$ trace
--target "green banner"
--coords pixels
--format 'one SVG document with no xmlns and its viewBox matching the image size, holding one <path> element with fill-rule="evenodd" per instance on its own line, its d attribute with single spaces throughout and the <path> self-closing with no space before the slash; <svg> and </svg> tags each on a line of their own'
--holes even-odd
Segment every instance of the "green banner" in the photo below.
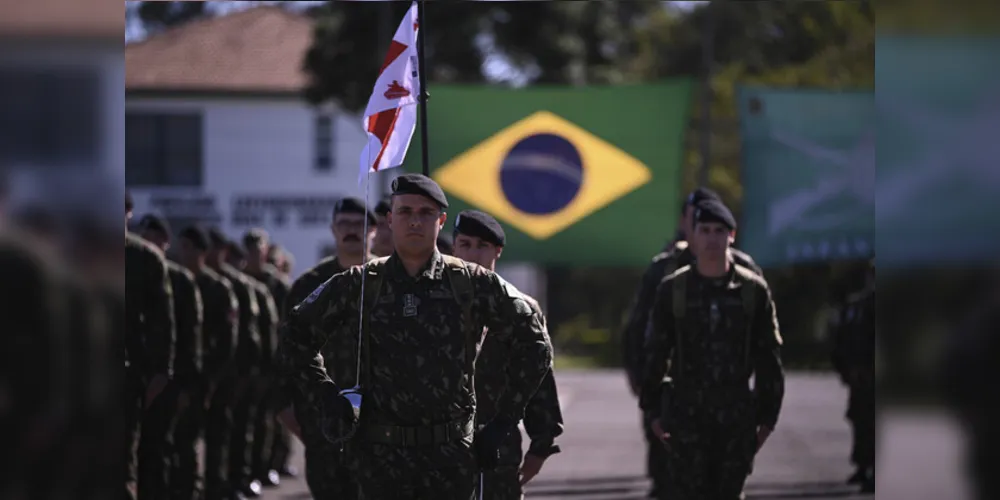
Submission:
<svg viewBox="0 0 1000 500">
<path fill-rule="evenodd" d="M 800 263 L 872 257 L 875 247 L 875 110 L 873 92 L 841 92 L 753 87 L 739 89 L 743 161 L 743 217 L 738 233 L 741 248 L 749 253 L 761 266 L 772 267 Z"/>
<path fill-rule="evenodd" d="M 876 104 L 878 111 L 879 152 L 876 197 L 876 250 L 879 266 L 923 266 L 929 264 L 996 264 L 1000 251 L 1000 81 L 1000 67 L 996 58 L 1000 50 L 1000 38 L 986 36 L 973 38 L 941 37 L 888 36 L 878 38 L 876 57 Z"/>
<path fill-rule="evenodd" d="M 512 89 L 481 86 L 431 86 L 428 118 L 431 174 L 447 192 L 451 206 L 448 232 L 455 214 L 469 207 L 490 213 L 502 222 L 508 237 L 503 260 L 510 262 L 606 266 L 644 266 L 675 232 L 678 215 L 680 170 L 692 85 L 687 79 L 661 83 L 610 87 L 539 87 Z M 419 126 L 404 167 L 411 172 L 420 172 Z"/>
</svg>

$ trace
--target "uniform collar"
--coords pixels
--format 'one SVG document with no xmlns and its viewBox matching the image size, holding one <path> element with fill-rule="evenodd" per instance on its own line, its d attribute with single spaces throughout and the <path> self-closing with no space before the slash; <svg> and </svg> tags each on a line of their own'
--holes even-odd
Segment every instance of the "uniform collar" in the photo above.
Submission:
<svg viewBox="0 0 1000 500">
<path fill-rule="evenodd" d="M 440 280 L 443 278 L 444 266 L 444 260 L 442 255 L 439 251 L 435 249 L 434 253 L 418 274 L 416 275 L 415 280 L 425 279 L 436 280 Z M 394 252 L 388 261 L 392 275 L 399 279 L 408 279 L 409 276 L 398 255 Z"/>
</svg>

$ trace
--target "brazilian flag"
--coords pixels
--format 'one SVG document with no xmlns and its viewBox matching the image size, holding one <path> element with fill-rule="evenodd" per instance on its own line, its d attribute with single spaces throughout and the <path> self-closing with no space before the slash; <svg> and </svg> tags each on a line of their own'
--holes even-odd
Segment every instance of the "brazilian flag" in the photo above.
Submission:
<svg viewBox="0 0 1000 500">
<path fill-rule="evenodd" d="M 511 89 L 482 86 L 432 86 L 428 113 L 430 173 L 446 192 L 451 206 L 447 232 L 459 210 L 477 209 L 495 216 L 504 226 L 507 236 L 504 261 L 557 265 L 644 266 L 675 232 L 678 215 L 680 175 L 692 84 L 688 79 L 652 84 L 605 87 L 561 87 L 551 86 Z M 420 137 L 414 137 L 405 167 L 410 172 L 421 172 Z"/>
</svg>

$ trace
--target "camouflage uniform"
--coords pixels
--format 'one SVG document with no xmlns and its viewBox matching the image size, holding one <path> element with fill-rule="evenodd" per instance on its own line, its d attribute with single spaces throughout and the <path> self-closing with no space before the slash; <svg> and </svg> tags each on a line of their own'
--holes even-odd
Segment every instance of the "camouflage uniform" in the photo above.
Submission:
<svg viewBox="0 0 1000 500">
<path fill-rule="evenodd" d="M 647 363 L 643 379 L 641 405 L 648 419 L 660 418 L 664 431 L 671 435 L 666 448 L 668 477 L 663 497 L 671 500 L 716 499 L 736 499 L 740 497 L 757 447 L 756 430 L 761 426 L 773 429 L 783 400 L 784 380 L 779 351 L 781 342 L 773 303 L 766 282 L 752 271 L 734 264 L 727 276 L 719 279 L 705 278 L 687 265 L 663 280 L 657 291 L 646 337 Z M 748 383 L 753 374 L 756 386 L 751 390 Z M 664 375 L 669 373 L 669 385 L 664 387 Z"/>
<path fill-rule="evenodd" d="M 230 282 L 239 304 L 239 336 L 236 348 L 235 368 L 236 372 L 236 384 L 230 408 L 233 420 L 229 454 L 229 485 L 239 490 L 248 485 L 252 479 L 250 448 L 249 444 L 253 438 L 252 417 L 254 413 L 253 399 L 250 395 L 251 382 L 259 373 L 261 346 L 259 326 L 260 306 L 257 300 L 255 285 L 256 281 L 230 265 L 223 262 L 216 271 Z"/>
<path fill-rule="evenodd" d="M 482 342 L 483 327 L 511 347 L 507 390 L 497 399 L 497 422 L 517 422 L 522 418 L 526 404 L 551 366 L 551 344 L 539 318 L 517 291 L 489 270 L 435 253 L 416 278 L 409 275 L 396 255 L 371 261 L 364 271 L 359 266 L 332 278 L 292 311 L 281 339 L 282 364 L 308 405 L 307 412 L 320 406 L 338 386 L 348 388 L 355 384 L 357 364 L 357 325 L 363 271 L 379 278 L 366 281 L 366 322 L 362 369 L 365 400 L 357 436 L 347 443 L 346 455 L 357 470 L 363 499 L 410 498 L 472 499 L 475 488 L 477 463 L 473 443 L 476 404 L 473 381 L 474 361 Z M 470 283 L 471 296 L 457 297 L 453 288 L 459 272 Z M 334 359 L 316 360 L 316 356 L 327 342 Z"/>
<path fill-rule="evenodd" d="M 140 382 L 127 393 L 127 411 L 136 411 L 126 415 L 128 427 L 138 438 L 139 420 L 143 419 L 143 400 L 146 386 L 155 375 L 171 376 L 174 358 L 175 338 L 172 291 L 165 259 L 160 251 L 137 236 L 128 233 L 125 237 L 126 281 L 126 299 L 129 306 L 126 310 L 127 331 L 129 336 L 139 336 L 134 340 L 141 350 L 138 356 L 133 357 L 130 349 L 129 356 L 130 369 L 135 371 L 127 379 Z M 139 456 L 139 461 L 159 462 L 160 458 L 154 455 Z"/>
<path fill-rule="evenodd" d="M 851 459 L 860 473 L 854 479 L 861 483 L 868 481 L 873 483 L 876 452 L 876 415 L 874 370 L 875 358 L 875 296 L 874 289 L 867 288 L 849 296 L 841 314 L 836 331 L 833 356 L 834 366 L 848 385 L 849 395 L 846 417 L 853 427 L 853 435 Z"/>
<path fill-rule="evenodd" d="M 254 452 L 253 458 L 255 475 L 263 476 L 270 470 L 279 470 L 287 469 L 291 443 L 291 436 L 288 430 L 275 422 L 275 415 L 281 411 L 284 398 L 281 388 L 272 382 L 275 377 L 273 362 L 273 355 L 277 347 L 277 327 L 272 338 L 266 339 L 262 336 L 262 348 L 269 351 L 267 366 L 262 366 L 263 374 L 267 383 L 265 389 L 265 403 L 258 410 L 255 422 L 255 442 L 263 433 L 268 436 L 269 442 L 264 448 Z M 248 275 L 265 285 L 271 295 L 277 310 L 276 320 L 279 325 L 284 317 L 284 307 L 289 291 L 290 285 L 287 278 L 272 265 L 268 264 L 259 272 L 243 271 Z M 264 346 L 265 342 L 270 342 L 268 346 Z"/>
<path fill-rule="evenodd" d="M 168 265 L 174 296 L 174 308 L 177 330 L 177 353 L 175 365 L 175 381 L 178 392 L 186 394 L 189 400 L 188 408 L 178 408 L 173 424 L 173 452 L 170 457 L 170 497 L 179 500 L 190 500 L 196 492 L 199 468 L 196 444 L 199 434 L 202 409 L 199 403 L 204 397 L 202 389 L 202 356 L 204 309 L 201 293 L 194 274 L 171 261 Z"/>
<path fill-rule="evenodd" d="M 304 398 L 296 397 L 296 401 L 284 401 L 283 408 L 292 405 L 296 413 L 296 418 L 302 428 L 302 436 L 305 452 L 306 481 L 313 496 L 319 499 L 333 498 L 349 500 L 357 497 L 357 485 L 342 459 L 339 446 L 335 446 L 323 437 L 315 422 L 305 409 L 307 403 Z M 316 266 L 307 271 L 294 282 L 287 296 L 285 304 L 285 315 L 333 276 L 346 270 L 335 257 L 328 257 L 319 262 Z M 290 396 L 295 396 L 299 394 L 295 386 L 287 386 L 283 392 Z M 324 358 L 336 359 L 336 355 L 324 348 L 323 353 Z"/>
<path fill-rule="evenodd" d="M 263 479 L 270 469 L 271 450 L 275 437 L 275 415 L 268 405 L 268 389 L 270 378 L 273 374 L 273 358 L 277 345 L 277 331 L 279 323 L 279 313 L 273 297 L 266 286 L 259 282 L 254 282 L 255 293 L 260 310 L 258 321 L 261 344 L 260 351 L 259 375 L 254 381 L 250 393 L 253 410 L 250 424 L 254 430 L 250 449 L 250 462 L 251 478 Z"/>
<path fill-rule="evenodd" d="M 694 262 L 694 257 L 686 241 L 679 240 L 672 243 L 668 249 L 656 255 L 644 275 L 632 305 L 631 311 L 622 334 L 625 370 L 632 385 L 638 385 L 645 362 L 643 345 L 645 331 L 660 282 L 675 271 Z M 666 452 L 657 437 L 652 434 L 649 421 L 644 418 L 642 424 L 647 446 L 647 473 L 653 481 L 655 491 L 659 491 L 667 481 Z M 736 249 L 731 249 L 731 256 L 736 263 L 752 270 L 762 277 L 763 272 L 750 256 Z"/>
<path fill-rule="evenodd" d="M 205 397 L 205 411 L 203 420 L 205 456 L 205 500 L 222 499 L 230 493 L 229 474 L 229 451 L 232 426 L 232 416 L 229 407 L 234 389 L 235 358 L 239 335 L 238 302 L 230 281 L 206 267 L 193 272 L 203 301 L 202 364 L 202 385 Z"/>
<path fill-rule="evenodd" d="M 531 441 L 528 453 L 544 458 L 560 452 L 560 448 L 555 443 L 555 438 L 563 433 L 563 422 L 554 375 L 550 370 L 535 393 L 528 402 L 523 421 L 525 429 Z M 488 336 L 483 343 L 482 351 L 476 365 L 477 425 L 483 425 L 492 419 L 496 411 L 494 396 L 501 395 L 506 384 L 505 368 L 510 358 L 509 347 L 494 337 Z M 522 437 L 520 432 L 512 432 L 500 449 L 500 459 L 498 468 L 484 473 L 483 498 L 493 500 L 518 500 L 524 497 L 520 481 L 520 466 L 522 459 Z M 538 303 L 532 298 L 525 296 L 535 314 L 544 321 L 544 316 Z"/>
</svg>

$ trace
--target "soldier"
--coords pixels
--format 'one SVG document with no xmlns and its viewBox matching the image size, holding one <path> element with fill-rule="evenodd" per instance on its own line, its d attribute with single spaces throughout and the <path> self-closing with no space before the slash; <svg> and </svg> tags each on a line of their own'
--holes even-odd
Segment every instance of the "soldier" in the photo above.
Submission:
<svg viewBox="0 0 1000 500">
<path fill-rule="evenodd" d="M 721 200 L 716 193 L 706 188 L 698 188 L 687 196 L 682 207 L 677 239 L 662 252 L 653 257 L 651 264 L 644 274 L 639 288 L 633 301 L 632 309 L 622 332 L 624 364 L 630 388 L 634 395 L 639 396 L 641 373 L 645 363 L 643 346 L 645 330 L 657 287 L 662 279 L 680 268 L 693 263 L 694 256 L 683 237 L 693 232 L 695 206 L 703 200 Z M 642 425 L 647 444 L 647 473 L 653 482 L 649 497 L 656 498 L 667 480 L 665 463 L 666 453 L 659 441 L 650 431 L 650 422 L 644 421 Z M 763 273 L 750 256 L 731 247 L 732 256 L 735 262 L 754 271 L 763 277 Z"/>
<path fill-rule="evenodd" d="M 332 218 L 331 230 L 335 239 L 337 254 L 323 260 L 296 280 L 285 304 L 286 314 L 330 278 L 354 266 L 362 265 L 373 258 L 365 249 L 371 249 L 376 230 L 376 220 L 374 214 L 366 209 L 363 201 L 357 198 L 344 198 L 335 205 Z M 306 479 L 313 497 L 321 499 L 334 498 L 348 500 L 357 496 L 357 485 L 342 459 L 339 446 L 332 445 L 315 426 L 315 419 L 307 416 L 307 403 L 299 397 L 297 402 L 288 401 L 280 418 L 286 427 L 294 430 L 305 445 Z M 294 387 L 287 387 L 284 392 L 294 396 L 297 392 Z M 335 358 L 329 352 L 326 357 Z"/>
<path fill-rule="evenodd" d="M 563 433 L 563 422 L 554 375 L 551 370 L 543 380 L 538 390 L 528 402 L 523 421 L 525 429 L 531 441 L 528 451 L 522 456 L 521 432 L 512 432 L 501 447 L 499 465 L 495 470 L 487 472 L 484 477 L 483 498 L 495 500 L 518 500 L 523 498 L 523 486 L 538 474 L 546 459 L 561 450 L 554 440 Z M 491 216 L 479 211 L 466 210 L 455 218 L 454 229 L 455 256 L 493 271 L 505 245 L 505 234 L 501 225 Z M 510 355 L 507 346 L 488 335 L 476 365 L 477 421 L 481 423 L 489 422 L 495 411 L 493 396 L 501 394 L 506 381 L 504 370 Z M 537 301 L 525 295 L 534 312 L 545 321 Z"/>
<path fill-rule="evenodd" d="M 205 466 L 204 500 L 228 500 L 236 497 L 236 493 L 229 483 L 229 451 L 233 418 L 228 408 L 231 401 L 235 383 L 235 361 L 239 330 L 238 313 L 238 301 L 229 280 L 214 272 L 208 265 L 208 254 L 211 244 L 207 232 L 198 226 L 187 226 L 178 235 L 179 248 L 178 257 L 180 263 L 194 275 L 203 303 L 202 358 L 202 382 L 199 396 L 203 397 L 205 410 L 200 427 L 204 428 Z"/>
<path fill-rule="evenodd" d="M 357 469 L 363 499 L 471 499 L 475 491 L 476 470 L 490 470 L 497 465 L 500 444 L 515 430 L 528 401 L 551 366 L 551 344 L 541 322 L 522 295 L 495 274 L 478 266 L 438 253 L 434 244 L 446 220 L 447 199 L 440 187 L 428 177 L 406 173 L 393 181 L 392 209 L 388 217 L 396 250 L 392 256 L 375 260 L 332 277 L 291 311 L 281 338 L 284 368 L 310 408 L 322 408 L 324 417 L 339 424 L 358 424 L 356 437 L 347 442 L 346 454 Z M 496 416 L 475 433 L 474 365 L 485 327 L 502 342 L 510 344 L 511 359 L 507 367 L 508 386 L 498 398 Z M 364 393 L 364 406 L 357 422 L 354 404 L 339 391 L 358 385 Z M 361 356 L 357 358 L 356 320 L 362 324 Z M 320 351 L 337 353 L 335 360 L 315 359 Z M 323 432 L 335 430 L 324 422 Z"/>
<path fill-rule="evenodd" d="M 392 233 L 388 223 L 388 214 L 390 210 L 390 200 L 384 199 L 377 204 L 375 208 L 375 212 L 377 219 L 377 229 L 372 249 L 372 253 L 378 257 L 382 257 L 391 255 L 393 251 L 393 246 Z"/>
<path fill-rule="evenodd" d="M 252 230 L 245 235 L 243 248 L 231 242 L 229 254 L 229 264 L 252 278 L 256 296 L 260 309 L 258 325 L 260 332 L 261 346 L 259 375 L 255 380 L 250 394 L 255 396 L 252 403 L 254 408 L 252 419 L 253 439 L 250 452 L 252 477 L 263 485 L 272 487 L 280 485 L 280 474 L 272 465 L 276 439 L 280 439 L 278 426 L 274 420 L 275 414 L 270 401 L 273 373 L 273 358 L 277 345 L 277 329 L 281 319 L 272 287 L 284 296 L 287 286 L 282 276 L 273 267 L 266 263 L 267 234 L 261 230 Z"/>
<path fill-rule="evenodd" d="M 874 370 L 876 337 L 874 275 L 868 272 L 868 279 L 864 288 L 849 295 L 842 309 L 835 334 L 833 356 L 833 364 L 848 387 L 849 397 L 846 416 L 852 427 L 853 434 L 851 459 L 856 468 L 855 473 L 848 479 L 848 483 L 860 485 L 863 492 L 875 492 L 876 429 L 875 378 Z"/>
<path fill-rule="evenodd" d="M 261 482 L 252 478 L 250 450 L 249 444 L 253 438 L 252 416 L 254 412 L 251 390 L 253 381 L 259 375 L 261 356 L 261 339 L 259 327 L 260 305 L 257 300 L 254 280 L 230 265 L 227 259 L 231 243 L 219 228 L 214 227 L 209 229 L 210 248 L 207 264 L 221 276 L 229 280 L 239 304 L 239 337 L 236 348 L 235 368 L 236 384 L 230 408 L 233 420 L 229 454 L 229 484 L 244 495 L 252 497 L 259 496 L 261 491 Z"/>
<path fill-rule="evenodd" d="M 705 200 L 696 205 L 694 231 L 689 233 L 690 247 L 698 259 L 660 281 L 646 334 L 647 363 L 642 388 L 641 406 L 654 432 L 663 442 L 667 452 L 668 480 L 660 497 L 671 499 L 739 499 L 754 456 L 774 429 L 783 400 L 784 378 L 779 352 L 781 341 L 773 303 L 766 282 L 754 272 L 734 262 L 729 251 L 737 226 L 731 212 L 718 200 Z M 755 377 L 754 387 L 750 389 L 750 376 Z"/>
<path fill-rule="evenodd" d="M 202 379 L 202 335 L 204 308 L 200 291 L 194 273 L 169 260 L 167 264 L 173 292 L 177 339 L 172 399 L 148 415 L 156 430 L 143 435 L 143 443 L 153 448 L 152 453 L 162 453 L 168 460 L 169 475 L 155 471 L 150 472 L 157 482 L 152 487 L 156 493 L 152 498 L 160 498 L 166 495 L 167 483 L 160 482 L 165 476 L 169 476 L 169 498 L 180 500 L 189 500 L 195 495 L 200 468 L 196 444 L 200 431 L 201 405 L 196 403 L 203 400 L 201 393 Z M 168 222 L 160 216 L 148 214 L 139 221 L 140 236 L 156 246 L 165 254 L 169 249 L 172 235 Z M 172 426 L 173 434 L 168 431 Z"/>
<path fill-rule="evenodd" d="M 172 288 L 166 261 L 162 253 L 151 244 L 134 235 L 125 233 L 126 300 L 131 306 L 126 309 L 127 334 L 140 336 L 144 351 L 134 358 L 129 351 L 129 362 L 141 376 L 147 388 L 140 408 L 148 408 L 167 386 L 172 376 L 175 350 L 175 320 L 173 311 Z M 140 425 L 130 419 L 143 416 L 140 412 L 135 415 L 127 415 L 129 428 L 136 429 Z M 126 227 L 131 215 L 131 206 L 126 199 Z M 159 460 L 157 456 L 145 455 L 140 460 Z"/>
</svg>

